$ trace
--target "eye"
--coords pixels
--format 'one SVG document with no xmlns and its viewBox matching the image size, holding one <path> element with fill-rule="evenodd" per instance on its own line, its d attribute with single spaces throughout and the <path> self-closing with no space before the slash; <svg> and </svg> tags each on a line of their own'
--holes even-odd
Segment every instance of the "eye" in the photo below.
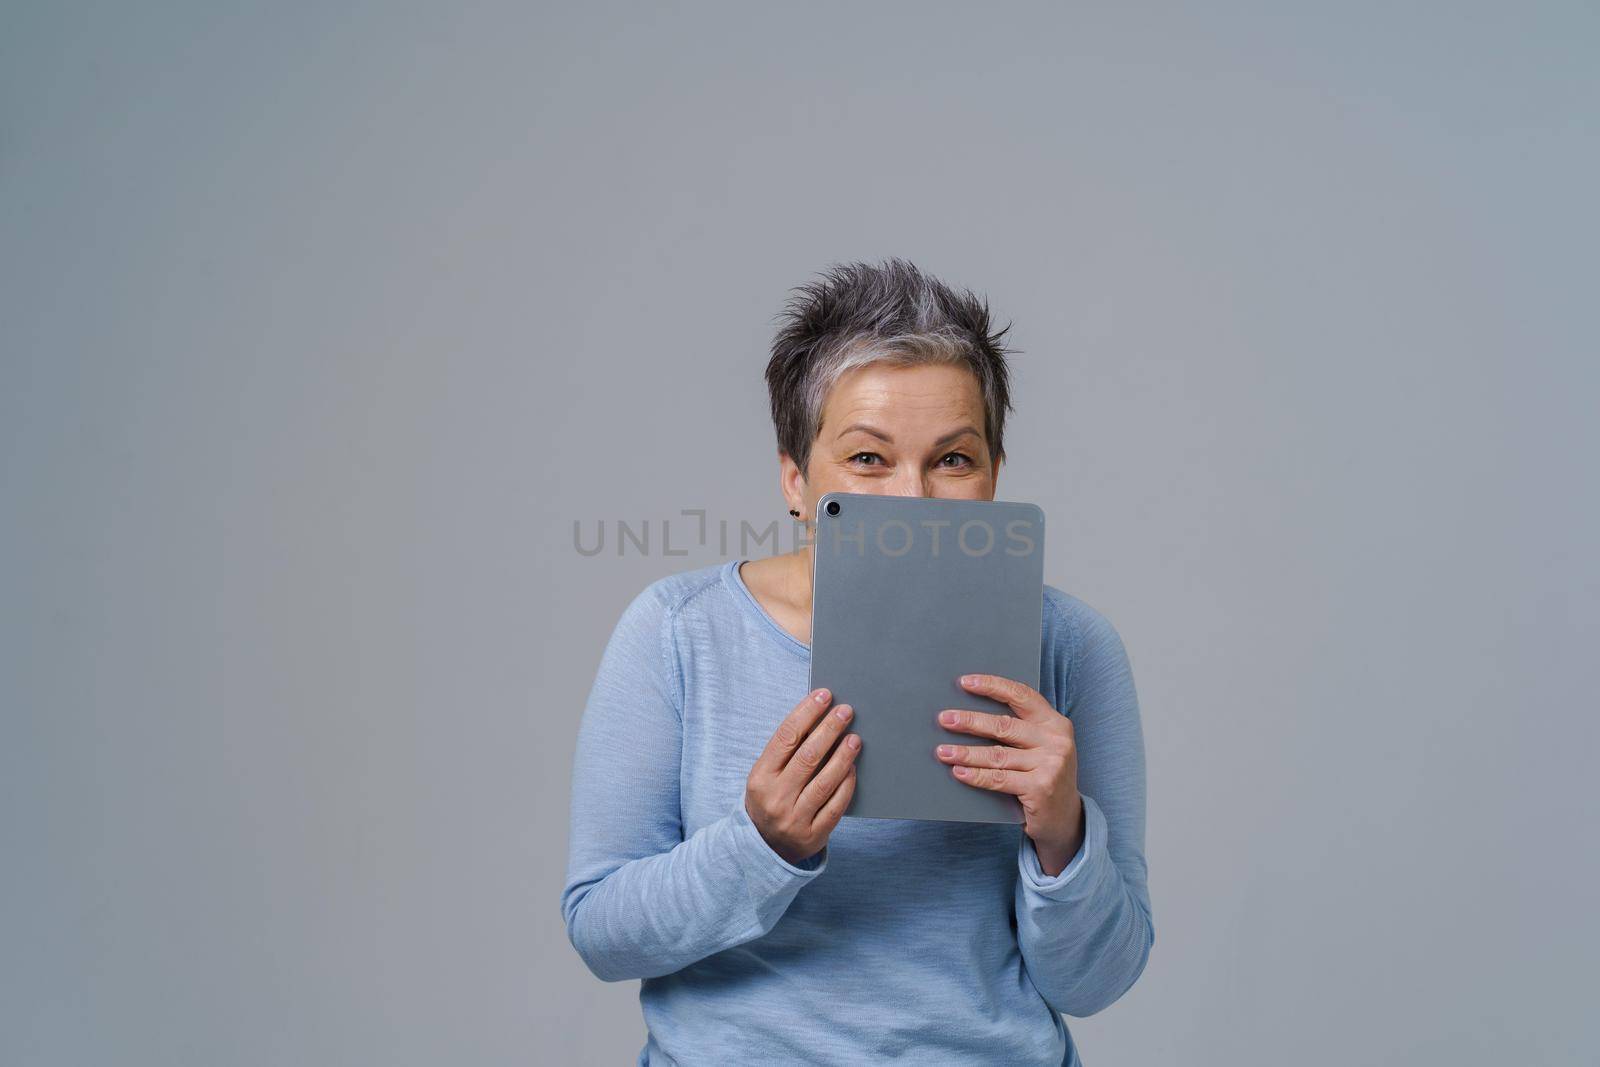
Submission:
<svg viewBox="0 0 1600 1067">
<path fill-rule="evenodd" d="M 849 458 L 849 462 L 864 465 L 873 465 L 882 464 L 881 456 L 875 453 L 867 452 L 861 452 L 853 455 Z"/>
<path fill-rule="evenodd" d="M 970 466 L 973 462 L 969 456 L 959 452 L 951 452 L 942 457 L 939 462 L 941 466 L 961 467 Z M 957 461 L 953 463 L 948 462 L 952 460 Z"/>
</svg>

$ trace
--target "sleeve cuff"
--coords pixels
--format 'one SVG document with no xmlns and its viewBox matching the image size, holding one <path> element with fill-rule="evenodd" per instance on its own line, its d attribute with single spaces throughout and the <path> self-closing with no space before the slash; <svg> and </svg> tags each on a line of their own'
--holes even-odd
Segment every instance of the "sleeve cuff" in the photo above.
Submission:
<svg viewBox="0 0 1600 1067">
<path fill-rule="evenodd" d="M 1024 831 L 1019 848 L 1019 866 L 1024 887 L 1053 900 L 1065 901 L 1087 893 L 1087 888 L 1092 880 L 1083 873 L 1104 859 L 1107 826 L 1104 814 L 1092 798 L 1084 794 L 1081 799 L 1084 807 L 1085 835 L 1078 851 L 1065 868 L 1053 878 L 1045 874 L 1031 838 Z"/>
<path fill-rule="evenodd" d="M 759 876 L 779 883 L 814 878 L 825 870 L 829 856 L 826 844 L 821 851 L 797 865 L 790 863 L 772 849 L 750 817 L 741 798 L 734 813 L 735 836 L 739 844 L 740 854 L 748 872 L 753 870 Z"/>
</svg>

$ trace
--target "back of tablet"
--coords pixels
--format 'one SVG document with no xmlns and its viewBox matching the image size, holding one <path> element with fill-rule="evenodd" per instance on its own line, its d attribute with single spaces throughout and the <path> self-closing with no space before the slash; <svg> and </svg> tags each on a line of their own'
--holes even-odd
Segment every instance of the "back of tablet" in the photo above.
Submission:
<svg viewBox="0 0 1600 1067">
<path fill-rule="evenodd" d="M 1007 706 L 965 692 L 956 681 L 964 673 L 990 673 L 1016 679 L 1038 689 L 1041 654 L 1044 516 L 1038 506 L 1021 503 L 830 493 L 819 499 L 815 535 L 810 686 L 830 688 L 835 703 L 849 703 L 856 713 L 848 729 L 862 736 L 855 792 L 846 816 L 998 823 L 1022 823 L 1017 797 L 961 783 L 934 754 L 936 744 L 993 745 L 989 738 L 948 730 L 936 721 L 938 711 L 953 707 L 1010 715 Z"/>
</svg>

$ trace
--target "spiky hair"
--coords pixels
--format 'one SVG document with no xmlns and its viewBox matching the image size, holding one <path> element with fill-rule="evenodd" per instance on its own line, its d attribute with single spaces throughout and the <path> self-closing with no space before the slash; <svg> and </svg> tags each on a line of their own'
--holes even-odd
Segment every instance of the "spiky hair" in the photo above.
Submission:
<svg viewBox="0 0 1600 1067">
<path fill-rule="evenodd" d="M 956 290 L 903 258 L 891 257 L 877 264 L 862 262 L 833 264 L 814 281 L 795 287 L 782 312 L 765 373 L 779 450 L 792 458 L 804 473 L 820 426 L 823 405 L 829 390 L 848 370 L 875 363 L 909 364 L 942 363 L 968 366 L 977 378 L 985 409 L 985 431 L 993 462 L 1004 459 L 1003 426 L 1011 404 L 1007 355 L 1017 351 L 1001 343 L 1011 324 L 992 332 L 988 303 L 968 289 Z"/>
</svg>

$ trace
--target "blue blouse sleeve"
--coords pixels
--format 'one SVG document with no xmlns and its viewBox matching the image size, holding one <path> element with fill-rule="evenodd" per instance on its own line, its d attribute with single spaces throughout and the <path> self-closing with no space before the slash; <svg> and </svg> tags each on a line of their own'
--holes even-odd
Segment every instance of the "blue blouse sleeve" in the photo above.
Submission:
<svg viewBox="0 0 1600 1067">
<path fill-rule="evenodd" d="M 653 585 L 628 605 L 610 638 L 581 718 L 573 766 L 567 873 L 560 901 L 570 941 L 591 971 L 606 982 L 669 975 L 713 953 L 761 937 L 776 924 L 800 889 L 827 868 L 827 848 L 796 866 L 769 847 L 740 801 L 726 815 L 684 839 L 679 791 L 682 744 L 680 683 L 672 642 L 673 602 Z"/>
<path fill-rule="evenodd" d="M 1072 720 L 1078 756 L 1078 786 L 1084 806 L 1085 838 L 1076 856 L 1054 877 L 1045 875 L 1030 837 L 1021 834 L 1015 902 L 1018 939 L 1028 974 L 1043 998 L 1058 1012 L 1082 1018 L 1110 1006 L 1134 984 L 1146 965 L 1154 940 L 1144 850 L 1146 789 L 1144 746 L 1137 698 L 1125 645 L 1111 623 L 1079 600 L 1065 631 L 1072 636 L 1064 698 L 1057 687 L 1059 709 Z"/>
</svg>

